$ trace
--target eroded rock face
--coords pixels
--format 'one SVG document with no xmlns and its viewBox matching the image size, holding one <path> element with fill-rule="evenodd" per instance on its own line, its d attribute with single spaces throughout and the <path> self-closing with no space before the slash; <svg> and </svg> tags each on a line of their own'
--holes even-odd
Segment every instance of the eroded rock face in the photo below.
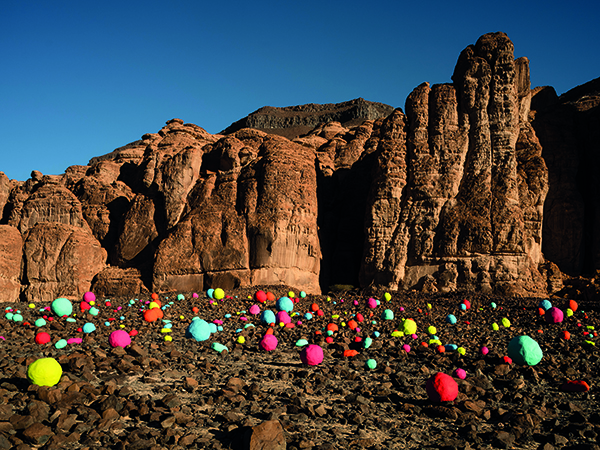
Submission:
<svg viewBox="0 0 600 450">
<path fill-rule="evenodd" d="M 453 85 L 419 86 L 407 98 L 405 119 L 397 112 L 397 137 L 385 132 L 379 144 L 382 148 L 376 171 L 367 218 L 367 237 L 361 279 L 363 285 L 375 283 L 394 288 L 417 286 L 428 275 L 434 276 L 441 291 L 457 288 L 516 291 L 542 290 L 546 287 L 536 267 L 542 261 L 541 250 L 542 207 L 547 190 L 547 171 L 541 156 L 541 147 L 529 123 L 522 121 L 520 111 L 529 89 L 526 62 L 522 60 L 515 64 L 512 43 L 503 33 L 481 36 L 476 44 L 465 49 L 459 58 L 453 78 Z M 405 146 L 401 136 L 406 131 Z"/>
<path fill-rule="evenodd" d="M 161 244 L 157 252 L 154 270 L 154 286 L 158 289 L 196 289 L 205 285 L 219 285 L 225 287 L 253 284 L 278 284 L 303 285 L 308 292 L 319 292 L 318 278 L 320 254 L 316 225 L 317 216 L 316 183 L 313 152 L 284 138 L 244 130 L 217 142 L 205 156 L 204 172 L 189 197 L 189 211 Z"/>
<path fill-rule="evenodd" d="M 60 296 L 71 298 L 81 298 L 85 292 L 90 289 L 92 280 L 105 266 L 106 258 L 106 251 L 88 230 L 84 228 L 66 224 L 45 222 L 36 224 L 28 231 L 23 250 L 24 266 L 22 280 L 24 287 L 24 296 L 26 300 L 48 302 Z"/>
<path fill-rule="evenodd" d="M 0 302 L 13 302 L 19 299 L 21 287 L 20 279 L 21 269 L 23 241 L 21 234 L 17 228 L 7 225 L 0 225 Z"/>
<path fill-rule="evenodd" d="M 600 201 L 598 179 L 600 167 L 600 77 L 559 96 L 550 86 L 533 90 L 531 120 L 543 148 L 543 156 L 549 171 L 549 190 L 544 207 L 543 250 L 545 257 L 556 264 L 564 272 L 573 276 L 594 274 L 600 267 Z"/>
<path fill-rule="evenodd" d="M 422 289 L 432 293 L 467 289 L 506 294 L 537 294 L 561 289 L 560 269 L 575 274 L 600 267 L 599 196 L 595 196 L 598 164 L 598 81 L 559 98 L 547 89 L 530 90 L 528 59 L 514 59 L 513 44 L 504 33 L 486 34 L 460 54 L 451 83 L 416 87 L 406 101 L 406 114 L 400 108 L 357 124 L 330 114 L 318 105 L 262 112 L 268 126 L 315 127 L 293 141 L 249 127 L 214 136 L 197 126 L 172 118 L 161 130 L 91 161 L 88 166 L 70 166 L 62 176 L 47 176 L 35 171 L 26 182 L 13 182 L 0 175 L 0 299 L 52 299 L 57 296 L 79 296 L 92 286 L 99 294 L 122 295 L 155 291 L 198 291 L 213 287 L 284 284 L 315 293 L 334 284 Z M 362 108 L 362 102 L 348 102 L 348 108 Z M 289 119 L 294 112 L 303 117 Z"/>
</svg>

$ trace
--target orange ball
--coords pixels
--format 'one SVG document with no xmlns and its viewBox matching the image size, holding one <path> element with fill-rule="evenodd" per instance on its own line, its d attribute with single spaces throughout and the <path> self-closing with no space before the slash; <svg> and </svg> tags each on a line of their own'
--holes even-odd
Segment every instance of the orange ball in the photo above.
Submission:
<svg viewBox="0 0 600 450">
<path fill-rule="evenodd" d="M 153 301 L 157 301 L 159 298 L 158 294 L 157 293 L 153 293 L 152 292 L 151 297 Z"/>
</svg>

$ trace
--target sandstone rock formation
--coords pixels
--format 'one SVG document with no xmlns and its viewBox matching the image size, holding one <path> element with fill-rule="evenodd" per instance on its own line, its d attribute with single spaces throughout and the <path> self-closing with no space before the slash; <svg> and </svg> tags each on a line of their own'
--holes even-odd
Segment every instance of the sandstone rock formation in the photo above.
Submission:
<svg viewBox="0 0 600 450">
<path fill-rule="evenodd" d="M 88 166 L 70 166 L 62 176 L 47 176 L 35 171 L 25 183 L 9 180 L 0 171 L 0 301 L 52 299 L 61 296 L 77 297 L 90 288 L 100 295 L 134 295 L 151 291 L 197 291 L 219 286 L 226 289 L 246 285 L 286 284 L 315 293 L 334 284 L 420 289 L 427 291 L 479 290 L 507 294 L 541 294 L 562 288 L 561 270 L 576 275 L 600 268 L 599 207 L 595 174 L 598 170 L 598 79 L 557 98 L 551 88 L 530 90 L 528 59 L 514 59 L 513 44 L 504 33 L 487 34 L 461 52 L 450 84 L 418 85 L 406 100 L 406 112 L 360 99 L 338 105 L 303 105 L 298 107 L 262 109 L 216 136 L 195 125 L 173 118 L 157 133 L 147 133 L 139 140 L 91 160 Z M 276 134 L 285 128 L 291 140 Z"/>
<path fill-rule="evenodd" d="M 557 97 L 553 87 L 538 88 L 533 91 L 531 118 L 533 126 L 543 148 L 543 156 L 549 171 L 549 192 L 544 206 L 543 249 L 545 257 L 557 264 L 562 271 L 573 276 L 594 274 L 600 267 L 600 202 L 598 176 L 600 172 L 600 77 Z"/>
<path fill-rule="evenodd" d="M 380 103 L 367 101 L 361 98 L 335 104 L 309 104 L 286 107 L 263 107 L 234 123 L 220 133 L 223 134 L 230 134 L 244 128 L 252 128 L 272 134 L 277 134 L 292 139 L 307 133 L 319 125 L 330 122 L 339 122 L 346 127 L 359 125 L 366 120 L 372 120 L 385 117 L 393 111 L 393 107 Z"/>
<path fill-rule="evenodd" d="M 544 284 L 536 267 L 543 261 L 541 250 L 542 208 L 547 190 L 547 171 L 541 155 L 541 147 L 529 123 L 520 118 L 527 113 L 529 98 L 529 80 L 526 60 L 514 61 L 513 45 L 505 34 L 495 33 L 482 36 L 475 45 L 467 47 L 460 56 L 453 77 L 454 85 L 421 85 L 408 96 L 405 120 L 398 113 L 392 126 L 400 137 L 404 127 L 407 140 L 391 135 L 378 161 L 367 221 L 367 234 L 361 284 L 377 283 L 393 288 L 417 286 L 427 274 L 436 277 L 438 290 L 451 290 L 460 288 L 514 292 L 541 291 Z"/>
</svg>

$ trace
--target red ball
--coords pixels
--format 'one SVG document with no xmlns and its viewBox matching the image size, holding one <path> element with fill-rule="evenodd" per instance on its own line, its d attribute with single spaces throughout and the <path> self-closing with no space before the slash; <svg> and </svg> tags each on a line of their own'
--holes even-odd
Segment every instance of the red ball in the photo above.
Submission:
<svg viewBox="0 0 600 450">
<path fill-rule="evenodd" d="M 452 401 L 456 399 L 458 394 L 458 386 L 455 380 L 450 376 L 441 372 L 438 372 L 427 381 L 426 386 L 426 391 L 428 396 L 431 401 L 435 402 Z"/>
<path fill-rule="evenodd" d="M 42 345 L 50 342 L 51 340 L 51 338 L 49 334 L 45 332 L 39 332 L 35 337 L 35 339 L 36 343 Z"/>
<path fill-rule="evenodd" d="M 264 291 L 260 290 L 256 292 L 255 295 L 256 300 L 262 303 L 265 303 L 267 300 L 267 295 Z"/>
</svg>

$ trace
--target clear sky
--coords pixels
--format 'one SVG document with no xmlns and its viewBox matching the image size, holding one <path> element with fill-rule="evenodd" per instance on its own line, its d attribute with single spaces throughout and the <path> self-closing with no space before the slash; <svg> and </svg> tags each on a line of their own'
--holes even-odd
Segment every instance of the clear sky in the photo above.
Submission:
<svg viewBox="0 0 600 450">
<path fill-rule="evenodd" d="M 381 1 L 211 1 L 113 1 L 61 0 L 51 1 L 3 0 L 0 16 L 0 169 L 10 178 L 26 180 L 34 169 L 46 174 L 61 174 L 69 165 L 85 165 L 91 159 L 138 139 L 146 132 L 157 132 L 167 120 L 177 117 L 216 133 L 262 106 L 285 106 L 309 103 L 336 103 L 360 97 L 402 108 L 410 91 L 424 81 L 435 83 L 449 82 L 460 51 L 487 32 L 505 31 L 515 45 L 515 57 L 527 56 L 530 60 L 532 86 L 553 85 L 559 94 L 600 76 L 600 3 L 585 1 L 546 2 L 512 1 L 423 2 Z"/>
</svg>

